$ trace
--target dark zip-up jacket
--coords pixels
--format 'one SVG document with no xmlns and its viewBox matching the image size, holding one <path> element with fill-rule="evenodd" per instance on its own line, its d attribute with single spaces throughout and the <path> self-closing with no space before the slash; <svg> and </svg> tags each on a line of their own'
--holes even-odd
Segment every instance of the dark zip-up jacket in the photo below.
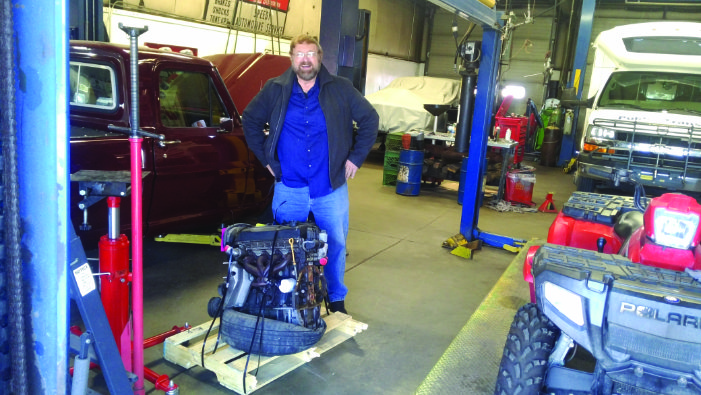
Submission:
<svg viewBox="0 0 701 395">
<path fill-rule="evenodd" d="M 376 111 L 348 79 L 330 74 L 322 64 L 317 80 L 320 89 L 319 100 L 326 122 L 329 151 L 329 176 L 333 190 L 345 184 L 345 163 L 348 159 L 358 167 L 362 165 L 376 140 L 379 124 L 379 117 Z M 277 179 L 281 177 L 281 168 L 277 152 L 277 146 L 292 89 L 297 77 L 291 67 L 279 77 L 268 80 L 262 89 L 247 106 L 242 116 L 243 127 L 247 144 L 263 166 L 270 165 Z M 266 136 L 263 131 L 267 122 L 271 132 Z M 357 125 L 357 136 L 353 131 L 353 120 Z"/>
</svg>

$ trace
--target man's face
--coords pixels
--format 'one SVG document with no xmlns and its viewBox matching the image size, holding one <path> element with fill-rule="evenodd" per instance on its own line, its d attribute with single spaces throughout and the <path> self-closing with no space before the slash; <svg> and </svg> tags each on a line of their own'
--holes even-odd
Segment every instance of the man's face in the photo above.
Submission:
<svg viewBox="0 0 701 395">
<path fill-rule="evenodd" d="M 307 81 L 314 80 L 320 70 L 321 64 L 320 58 L 316 44 L 304 43 L 300 43 L 295 46 L 291 56 L 292 67 L 297 76 L 301 79 Z"/>
</svg>

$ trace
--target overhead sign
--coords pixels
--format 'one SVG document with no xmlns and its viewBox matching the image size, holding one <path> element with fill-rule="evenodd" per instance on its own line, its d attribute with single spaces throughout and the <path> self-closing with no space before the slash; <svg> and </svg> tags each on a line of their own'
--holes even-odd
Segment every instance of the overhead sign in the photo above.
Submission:
<svg viewBox="0 0 701 395">
<path fill-rule="evenodd" d="M 233 24 L 236 29 L 251 31 L 268 35 L 277 36 L 282 36 L 284 30 L 286 18 L 286 12 L 280 11 L 276 11 L 270 8 L 261 7 L 254 3 L 241 1 Z"/>
<path fill-rule="evenodd" d="M 289 4 L 289 0 L 242 0 L 248 3 L 253 3 L 262 6 L 281 11 L 286 12 L 288 11 Z"/>
<path fill-rule="evenodd" d="M 236 6 L 236 0 L 209 0 L 207 3 L 207 7 L 204 19 L 205 21 L 217 24 L 227 25 L 231 24 L 232 19 L 234 15 Z"/>
<path fill-rule="evenodd" d="M 208 0 L 204 21 L 208 22 L 230 26 L 238 30 L 250 31 L 267 35 L 280 36 L 283 34 L 286 21 L 286 16 L 289 6 L 289 0 Z"/>
</svg>

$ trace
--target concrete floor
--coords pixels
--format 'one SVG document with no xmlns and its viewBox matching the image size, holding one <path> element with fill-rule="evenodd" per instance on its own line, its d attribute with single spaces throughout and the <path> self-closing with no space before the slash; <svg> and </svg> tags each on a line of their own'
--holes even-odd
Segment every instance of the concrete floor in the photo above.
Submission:
<svg viewBox="0 0 701 395">
<path fill-rule="evenodd" d="M 423 187 L 418 196 L 396 195 L 394 187 L 382 186 L 383 158 L 381 152 L 373 151 L 365 164 L 349 184 L 351 205 L 346 282 L 350 290 L 345 306 L 354 319 L 369 325 L 368 329 L 255 392 L 262 394 L 414 394 L 420 385 L 514 259 L 516 254 L 500 249 L 485 247 L 470 260 L 455 256 L 441 246 L 442 242 L 459 232 L 463 206 L 457 204 L 458 182 L 446 181 L 438 188 Z M 205 306 L 209 298 L 216 295 L 217 286 L 225 274 L 224 255 L 212 246 L 149 242 L 144 243 L 145 336 L 151 336 L 187 322 L 194 326 L 209 321 Z M 482 207 L 478 225 L 483 231 L 523 239 L 544 239 L 555 214 L 500 212 Z M 145 351 L 146 365 L 160 374 L 167 374 L 179 385 L 182 394 L 233 394 L 218 383 L 214 374 L 200 367 L 185 369 L 163 360 L 161 346 Z M 563 174 L 559 168 L 546 168 L 532 162 L 524 162 L 536 167 L 536 182 L 533 195 L 534 202 L 541 204 L 549 192 L 554 193 L 555 205 L 559 208 L 575 188 L 571 176 Z M 504 315 L 509 322 L 515 308 L 527 301 L 519 299 L 496 313 Z M 490 393 L 496 370 L 479 373 L 488 380 L 483 393 Z M 503 342 L 507 330 L 481 334 Z M 98 377 L 93 380 L 95 390 L 106 393 Z M 148 382 L 146 392 L 157 393 Z M 482 391 L 466 390 L 451 393 L 474 393 Z"/>
</svg>

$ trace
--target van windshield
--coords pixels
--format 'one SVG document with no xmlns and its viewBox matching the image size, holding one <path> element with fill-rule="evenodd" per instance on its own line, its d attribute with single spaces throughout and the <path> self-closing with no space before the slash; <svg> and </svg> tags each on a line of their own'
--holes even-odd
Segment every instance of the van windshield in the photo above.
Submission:
<svg viewBox="0 0 701 395">
<path fill-rule="evenodd" d="M 604 88 L 598 103 L 598 107 L 627 108 L 648 111 L 665 111 L 679 113 L 689 112 L 696 113 L 701 112 L 701 75 L 676 73 L 670 73 L 643 71 L 623 71 L 612 73 Z"/>
</svg>

